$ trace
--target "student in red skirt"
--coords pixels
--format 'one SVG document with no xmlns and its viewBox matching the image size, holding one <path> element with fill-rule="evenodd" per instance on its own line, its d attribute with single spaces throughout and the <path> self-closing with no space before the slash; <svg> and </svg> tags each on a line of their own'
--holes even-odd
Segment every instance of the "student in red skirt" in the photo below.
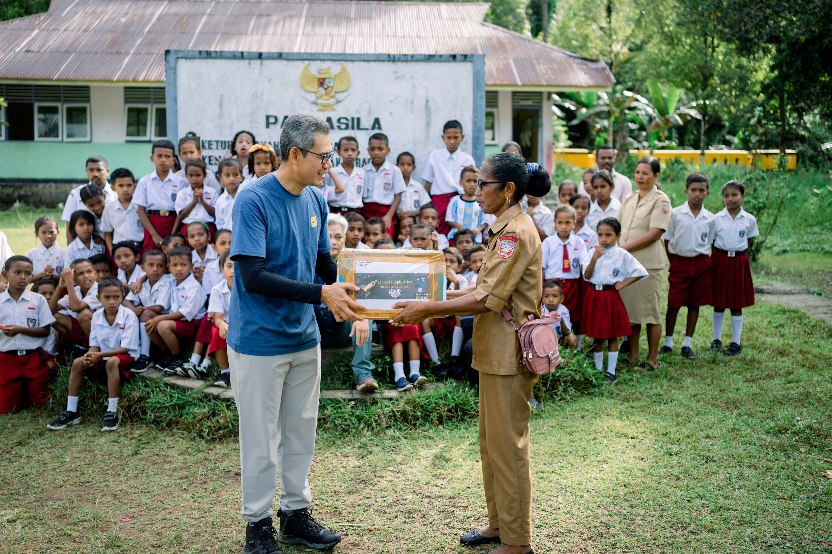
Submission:
<svg viewBox="0 0 832 554">
<path fill-rule="evenodd" d="M 213 318 L 213 325 L 211 331 L 211 339 L 207 354 L 209 356 L 213 354 L 220 371 L 219 377 L 213 385 L 225 388 L 231 388 L 230 379 L 230 373 L 226 340 L 227 336 L 231 294 L 234 277 L 234 263 L 230 256 L 230 252 L 224 252 L 219 259 L 223 280 L 213 287 L 209 298 L 208 311 L 208 316 Z"/>
<path fill-rule="evenodd" d="M 711 352 L 721 352 L 727 356 L 734 356 L 741 353 L 741 338 L 743 322 L 742 308 L 754 305 L 754 295 L 749 253 L 753 238 L 759 235 L 756 219 L 742 208 L 745 192 L 744 185 L 734 179 L 722 186 L 724 209 L 716 214 L 714 221 L 714 240 L 712 254 L 713 304 L 713 340 L 711 344 Z M 731 309 L 732 342 L 723 351 L 721 338 L 724 320 L 725 309 Z"/>
<path fill-rule="evenodd" d="M 11 256 L 4 263 L 2 275 L 9 285 L 0 295 L 0 370 L 0 414 L 15 413 L 28 405 L 41 406 L 49 400 L 49 356 L 42 350 L 52 330 L 51 325 L 55 320 L 45 297 L 26 289 L 33 274 L 33 262 L 25 256 Z"/>
<path fill-rule="evenodd" d="M 364 166 L 364 173 L 363 206 L 360 210 L 361 214 L 368 220 L 374 217 L 379 217 L 383 219 L 388 234 L 392 237 L 395 221 L 395 217 L 402 195 L 406 188 L 401 170 L 394 164 L 386 159 L 390 151 L 388 137 L 382 133 L 375 133 L 370 136 L 368 143 L 368 153 L 371 159 L 371 164 Z"/>
<path fill-rule="evenodd" d="M 106 376 L 108 392 L 108 404 L 103 421 L 102 431 L 113 431 L 117 429 L 119 421 L 117 411 L 121 381 L 131 375 L 129 368 L 139 356 L 140 351 L 139 338 L 139 322 L 132 310 L 122 305 L 125 295 L 123 284 L 116 278 L 106 278 L 98 283 L 98 294 L 102 308 L 94 313 L 89 341 L 90 347 L 87 353 L 73 361 L 70 375 L 66 410 L 46 426 L 49 430 L 57 430 L 80 423 L 81 419 L 78 408 L 78 398 L 84 373 L 96 372 Z"/>
<path fill-rule="evenodd" d="M 545 239 L 542 244 L 542 258 L 544 279 L 555 279 L 560 285 L 563 292 L 563 303 L 569 311 L 573 327 L 573 332 L 579 337 L 576 348 L 580 349 L 582 344 L 581 322 L 582 318 L 581 291 L 581 261 L 587 253 L 586 245 L 583 240 L 573 232 L 576 222 L 576 213 L 573 207 L 567 204 L 558 207 L 554 212 L 556 234 Z"/>
<path fill-rule="evenodd" d="M 709 179 L 701 174 L 693 173 L 686 178 L 686 195 L 688 199 L 686 203 L 673 209 L 669 223 L 663 237 L 670 264 L 668 280 L 669 284 L 665 344 L 660 348 L 659 353 L 671 353 L 673 348 L 673 334 L 680 307 L 687 306 L 687 318 L 684 339 L 681 350 L 681 356 L 691 360 L 697 358 L 692 349 L 692 340 L 698 320 L 700 306 L 711 304 L 712 293 L 710 248 L 713 240 L 714 215 L 702 206 L 709 191 Z"/>
<path fill-rule="evenodd" d="M 583 259 L 584 275 L 588 283 L 583 304 L 582 322 L 586 336 L 594 339 L 593 354 L 595 368 L 601 372 L 603 368 L 603 356 L 604 340 L 608 345 L 608 367 L 604 376 L 607 382 L 611 384 L 617 380 L 616 369 L 618 353 L 618 337 L 627 336 L 630 331 L 629 317 L 619 292 L 623 288 L 648 275 L 644 267 L 629 253 L 618 246 L 618 240 L 621 233 L 621 223 L 613 217 L 600 220 L 597 229 L 598 245 L 593 246 Z"/>
<path fill-rule="evenodd" d="M 186 181 L 176 175 L 174 171 L 175 148 L 172 142 L 168 140 L 160 140 L 153 142 L 151 160 L 156 168 L 153 172 L 141 178 L 138 183 L 132 200 L 138 207 L 138 216 L 144 228 L 144 237 L 142 250 L 146 251 L 160 246 L 163 239 L 174 231 L 174 225 L 176 221 L 176 198 L 178 193 L 182 188 L 190 186 Z"/>
</svg>

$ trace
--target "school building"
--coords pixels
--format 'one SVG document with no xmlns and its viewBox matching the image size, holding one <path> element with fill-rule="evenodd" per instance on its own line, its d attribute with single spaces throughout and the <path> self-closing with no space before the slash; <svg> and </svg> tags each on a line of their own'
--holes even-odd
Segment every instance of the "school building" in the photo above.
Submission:
<svg viewBox="0 0 832 554">
<path fill-rule="evenodd" d="M 111 167 L 126 166 L 141 174 L 149 170 L 150 141 L 166 137 L 165 50 L 381 54 L 485 54 L 486 80 L 485 153 L 496 152 L 505 141 L 519 141 L 530 160 L 552 165 L 552 125 L 551 94 L 556 91 L 609 89 L 615 80 L 604 62 L 584 59 L 563 50 L 484 22 L 488 4 L 373 1 L 253 0 L 52 0 L 48 12 L 0 23 L 0 95 L 7 103 L 0 116 L 8 125 L 0 128 L 0 182 L 51 182 L 83 179 L 83 161 L 91 154 L 105 155 Z M 448 94 L 453 94 L 453 83 L 448 83 Z"/>
</svg>

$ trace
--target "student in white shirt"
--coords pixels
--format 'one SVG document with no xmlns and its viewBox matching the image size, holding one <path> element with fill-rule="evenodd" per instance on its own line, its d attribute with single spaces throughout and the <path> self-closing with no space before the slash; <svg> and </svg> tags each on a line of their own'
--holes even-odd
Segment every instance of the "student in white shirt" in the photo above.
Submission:
<svg viewBox="0 0 832 554">
<path fill-rule="evenodd" d="M 415 159 L 412 153 L 404 151 L 397 156 L 396 166 L 401 170 L 405 185 L 405 189 L 398 210 L 398 216 L 400 220 L 403 216 L 417 217 L 420 208 L 431 201 L 430 196 L 422 183 L 412 177 L 415 167 Z"/>
<path fill-rule="evenodd" d="M 371 249 L 371 247 L 364 243 L 366 225 L 366 221 L 363 216 L 355 212 L 347 212 L 344 216 L 347 221 L 348 225 L 345 235 L 345 248 L 366 249 Z"/>
<path fill-rule="evenodd" d="M 143 268 L 147 276 L 138 292 L 130 292 L 125 299 L 125 305 L 136 314 L 140 321 L 140 356 L 131 369 L 135 373 L 141 373 L 153 367 L 153 363 L 150 358 L 150 351 L 151 341 L 145 325 L 148 321 L 161 314 L 169 313 L 174 282 L 174 278 L 170 275 L 165 273 L 167 266 L 167 257 L 160 249 L 153 249 L 143 254 Z"/>
<path fill-rule="evenodd" d="M 204 265 L 204 270 L 202 276 L 201 283 L 206 294 L 210 298 L 210 293 L 214 286 L 223 280 L 222 273 L 220 267 L 219 260 L 225 252 L 230 250 L 232 232 L 225 229 L 220 229 L 214 235 L 213 250 L 217 258 L 209 261 Z"/>
<path fill-rule="evenodd" d="M 137 264 L 139 255 L 138 250 L 133 242 L 129 241 L 124 241 L 114 245 L 112 255 L 118 269 L 117 273 L 117 277 L 122 284 L 128 288 L 146 275 L 141 266 Z"/>
<path fill-rule="evenodd" d="M 612 146 L 606 145 L 598 147 L 595 154 L 597 166 L 599 170 L 605 170 L 609 172 L 613 178 L 614 184 L 613 195 L 619 202 L 623 202 L 626 197 L 633 192 L 633 186 L 631 180 L 623 175 L 615 171 L 616 151 Z"/>
<path fill-rule="evenodd" d="M 74 232 L 75 239 L 68 246 L 64 252 L 64 268 L 70 267 L 72 262 L 79 259 L 87 259 L 96 254 L 105 254 L 105 248 L 102 240 L 94 234 L 95 226 L 95 217 L 91 212 L 84 210 L 78 210 L 71 215 L 70 224 Z"/>
<path fill-rule="evenodd" d="M 599 170 L 592 176 L 592 186 L 595 193 L 596 201 L 591 205 L 589 213 L 587 216 L 587 223 L 592 230 L 596 231 L 597 223 L 602 219 L 610 217 L 616 217 L 622 204 L 613 195 L 615 185 L 612 175 L 605 170 Z"/>
<path fill-rule="evenodd" d="M 202 159 L 201 138 L 192 131 L 185 134 L 178 142 L 179 154 L 179 158 L 182 164 L 187 164 L 188 161 L 194 159 Z M 205 187 L 212 189 L 217 197 L 222 192 L 220 184 L 213 172 L 207 170 L 204 183 Z M 175 174 L 184 182 L 188 179 L 185 174 L 185 166 Z"/>
<path fill-rule="evenodd" d="M 177 194 L 175 205 L 177 216 L 174 228 L 186 235 L 189 223 L 199 222 L 213 225 L 215 218 L 215 209 L 218 193 L 212 189 L 205 186 L 205 181 L 207 170 L 204 162 L 201 158 L 187 161 L 184 169 L 189 186 L 182 188 Z"/>
<path fill-rule="evenodd" d="M 543 286 L 542 305 L 541 314 L 545 316 L 550 313 L 556 313 L 560 315 L 560 322 L 550 324 L 557 336 L 561 345 L 575 348 L 577 344 L 577 337 L 572 331 L 572 326 L 570 313 L 567 307 L 562 303 L 563 297 L 563 292 L 560 284 L 556 279 L 544 280 Z"/>
<path fill-rule="evenodd" d="M 53 358 L 46 363 L 50 366 L 50 369 L 57 370 L 60 366 L 57 360 L 59 353 L 57 339 L 57 331 L 50 326 L 50 332 L 42 347 L 44 351 Z M 57 281 L 50 279 L 43 279 L 32 284 L 31 291 L 44 297 L 47 302 L 48 309 L 48 303 L 57 290 Z"/>
<path fill-rule="evenodd" d="M 97 277 L 93 264 L 87 259 L 77 259 L 64 269 L 60 277 L 57 290 L 49 302 L 50 308 L 56 319 L 55 328 L 72 347 L 83 347 L 87 345 L 93 313 L 101 307 L 98 297 L 97 282 Z"/>
<path fill-rule="evenodd" d="M 521 202 L 523 209 L 532 219 L 536 227 L 541 240 L 545 240 L 548 236 L 553 236 L 556 232 L 553 212 L 541 202 L 541 199 L 527 194 Z"/>
<path fill-rule="evenodd" d="M 230 252 L 226 251 L 219 259 L 222 269 L 223 280 L 212 288 L 208 306 L 208 315 L 213 316 L 212 337 L 207 353 L 209 356 L 213 354 L 220 370 L 220 377 L 214 382 L 214 386 L 230 388 L 230 373 L 226 341 L 229 321 L 230 302 L 234 276 L 234 263 L 230 256 Z"/>
<path fill-rule="evenodd" d="M 431 205 L 421 207 L 418 220 L 420 225 L 428 226 L 431 230 L 430 236 L 431 240 L 435 242 L 433 249 L 437 249 L 442 251 L 449 246 L 449 241 L 445 235 L 436 231 L 439 217 L 436 208 Z M 412 240 L 408 240 L 403 244 L 403 248 L 418 248 Z M 411 235 L 415 227 L 411 226 Z"/>
<path fill-rule="evenodd" d="M 70 375 L 66 410 L 48 425 L 48 429 L 56 430 L 80 423 L 81 419 L 78 408 L 78 398 L 84 373 L 90 371 L 104 371 L 107 379 L 108 395 L 108 404 L 103 421 L 102 431 L 113 431 L 118 428 L 119 420 L 117 412 L 121 380 L 130 377 L 129 368 L 139 356 L 139 322 L 134 313 L 128 308 L 122 305 L 124 298 L 124 288 L 121 282 L 114 278 L 106 278 L 99 283 L 99 297 L 102 307 L 93 314 L 89 342 L 90 348 L 84 356 L 78 357 L 73 361 Z"/>
<path fill-rule="evenodd" d="M 174 231 L 174 224 L 176 220 L 175 203 L 177 195 L 180 189 L 189 186 L 187 182 L 174 173 L 175 146 L 168 140 L 158 140 L 153 143 L 151 153 L 151 160 L 156 168 L 153 172 L 141 178 L 137 185 L 133 200 L 138 207 L 138 215 L 144 227 L 143 252 L 160 246 L 163 239 Z"/>
<path fill-rule="evenodd" d="M 107 202 L 111 201 L 115 199 L 115 194 L 107 181 L 109 174 L 107 162 L 102 156 L 92 156 L 86 160 L 85 164 L 88 183 L 98 187 L 105 193 Z M 73 238 L 72 229 L 69 224 L 72 213 L 76 211 L 85 209 L 84 205 L 80 197 L 80 191 L 85 185 L 79 185 L 70 192 L 65 203 L 61 218 L 63 221 L 67 222 L 66 234 L 67 238 L 67 245 Z"/>
<path fill-rule="evenodd" d="M 590 199 L 587 195 L 579 194 L 570 199 L 570 204 L 576 212 L 576 223 L 573 232 L 577 236 L 583 240 L 587 250 L 597 243 L 597 235 L 594 230 L 590 228 L 586 220 L 588 214 L 591 207 L 591 203 Z"/>
<path fill-rule="evenodd" d="M 55 219 L 50 216 L 40 216 L 35 222 L 35 234 L 41 243 L 25 255 L 32 261 L 34 274 L 31 281 L 35 282 L 44 279 L 57 279 L 62 271 L 64 262 L 64 251 L 55 243 L 59 232 Z"/>
<path fill-rule="evenodd" d="M 336 151 L 341 161 L 338 166 L 331 166 L 323 181 L 324 195 L 332 212 L 339 213 L 357 209 L 363 207 L 363 195 L 365 180 L 364 169 L 355 166 L 355 162 L 359 155 L 359 142 L 354 136 L 344 136 L 339 139 L 336 146 Z"/>
<path fill-rule="evenodd" d="M 114 244 L 125 241 L 131 241 L 141 250 L 144 234 L 144 228 L 138 216 L 138 205 L 132 201 L 135 188 L 135 178 L 132 172 L 125 168 L 118 168 L 111 173 L 112 187 L 116 194 L 116 198 L 106 204 L 101 220 L 101 229 L 104 233 L 104 241 L 111 253 Z"/>
<path fill-rule="evenodd" d="M 217 229 L 225 229 L 232 230 L 232 212 L 234 204 L 242 179 L 242 168 L 239 162 L 233 158 L 227 158 L 220 161 L 218 169 L 219 180 L 225 192 L 217 199 L 215 206 L 215 220 Z"/>
<path fill-rule="evenodd" d="M 375 133 L 370 136 L 368 143 L 368 153 L 372 162 L 364 167 L 364 175 L 363 206 L 360 211 L 365 218 L 379 217 L 384 220 L 387 232 L 392 238 L 394 229 L 394 217 L 400 204 L 402 194 L 405 190 L 404 180 L 401 172 L 397 166 L 387 160 L 390 150 L 388 137 L 382 133 Z"/>
<path fill-rule="evenodd" d="M 459 148 L 464 139 L 462 124 L 456 120 L 450 120 L 444 124 L 442 137 L 445 147 L 433 151 L 429 156 L 422 177 L 425 188 L 431 196 L 431 201 L 441 217 L 436 231 L 445 235 L 449 230 L 444 220 L 448 204 L 453 196 L 459 195 L 463 192 L 459 182 L 460 175 L 463 168 L 476 165 L 472 156 Z"/>
</svg>

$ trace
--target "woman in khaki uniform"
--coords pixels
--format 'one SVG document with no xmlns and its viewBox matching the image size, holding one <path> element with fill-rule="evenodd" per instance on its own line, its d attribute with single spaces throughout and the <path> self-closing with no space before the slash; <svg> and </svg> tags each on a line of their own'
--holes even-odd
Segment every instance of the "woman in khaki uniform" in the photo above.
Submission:
<svg viewBox="0 0 832 554">
<path fill-rule="evenodd" d="M 655 157 L 646 157 L 638 162 L 634 177 L 638 190 L 624 199 L 618 213 L 622 228 L 619 246 L 633 255 L 648 271 L 648 277 L 637 282 L 621 291 L 621 296 L 628 313 L 632 331 L 629 340 L 629 350 L 628 363 L 636 364 L 639 357 L 639 338 L 642 325 L 646 325 L 648 348 L 647 358 L 639 368 L 653 370 L 658 369 L 658 351 L 662 331 L 659 307 L 661 286 L 666 279 L 668 261 L 661 238 L 668 226 L 672 210 L 669 198 L 656 184 L 660 173 L 660 163 Z"/>
<path fill-rule="evenodd" d="M 503 543 L 494 554 L 525 554 L 531 552 L 531 489 L 529 419 L 531 411 L 528 400 L 538 377 L 520 365 L 520 348 L 516 333 L 501 313 L 506 306 L 519 325 L 531 314 L 538 316 L 542 290 L 541 242 L 533 221 L 521 208 L 519 202 L 526 193 L 540 197 L 548 193 L 551 187 L 549 175 L 535 164 L 528 164 L 516 153 L 500 153 L 491 156 L 482 164 L 476 198 L 484 213 L 496 215 L 496 220 L 490 227 L 486 254 L 478 276 L 476 288 L 456 292 L 456 297 L 443 302 L 409 302 L 397 304 L 404 311 L 391 321 L 394 325 L 416 323 L 428 318 L 449 315 L 476 315 L 473 333 L 473 367 L 479 371 L 480 412 L 479 417 L 481 462 L 489 522 L 487 527 L 467 533 L 461 537 L 462 544 L 472 546 L 490 543 Z"/>
</svg>

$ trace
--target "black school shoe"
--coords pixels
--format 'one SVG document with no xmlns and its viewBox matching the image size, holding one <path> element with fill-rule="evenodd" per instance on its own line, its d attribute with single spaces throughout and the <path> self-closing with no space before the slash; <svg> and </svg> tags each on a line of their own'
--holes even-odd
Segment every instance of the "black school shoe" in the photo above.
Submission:
<svg viewBox="0 0 832 554">
<path fill-rule="evenodd" d="M 106 411 L 103 420 L 103 425 L 100 431 L 114 431 L 118 429 L 119 422 L 119 418 L 116 412 Z"/>
<path fill-rule="evenodd" d="M 281 510 L 278 511 L 280 532 L 279 537 L 280 542 L 286 544 L 299 544 L 317 550 L 327 550 L 333 547 L 341 541 L 341 535 L 320 525 L 311 515 L 308 508 L 302 509 L 294 510 L 288 515 Z"/>
<path fill-rule="evenodd" d="M 282 550 L 279 547 L 276 541 L 276 531 L 273 525 L 273 521 L 270 516 L 256 522 L 249 522 L 246 527 L 246 542 L 243 549 L 243 554 L 282 554 Z"/>
<path fill-rule="evenodd" d="M 691 347 L 687 347 L 683 346 L 681 349 L 681 356 L 689 360 L 693 360 L 696 359 L 696 355 L 693 351 Z"/>
<path fill-rule="evenodd" d="M 487 537 L 479 533 L 480 530 L 474 529 L 460 537 L 460 544 L 467 546 L 478 546 L 486 544 L 498 544 L 502 542 L 499 536 L 492 537 Z"/>
<path fill-rule="evenodd" d="M 663 345 L 658 351 L 659 354 L 665 354 L 672 353 L 673 350 L 672 347 L 666 346 L 668 345 Z"/>
<path fill-rule="evenodd" d="M 70 411 L 64 411 L 55 419 L 47 425 L 47 428 L 51 430 L 58 430 L 66 428 L 68 426 L 80 424 L 81 418 L 78 412 Z"/>
<path fill-rule="evenodd" d="M 715 339 L 711 342 L 710 347 L 710 351 L 718 353 L 722 351 L 722 341 L 718 339 Z"/>
<path fill-rule="evenodd" d="M 726 356 L 736 356 L 742 353 L 742 349 L 741 345 L 734 342 L 731 342 L 727 348 L 722 352 Z"/>
</svg>

